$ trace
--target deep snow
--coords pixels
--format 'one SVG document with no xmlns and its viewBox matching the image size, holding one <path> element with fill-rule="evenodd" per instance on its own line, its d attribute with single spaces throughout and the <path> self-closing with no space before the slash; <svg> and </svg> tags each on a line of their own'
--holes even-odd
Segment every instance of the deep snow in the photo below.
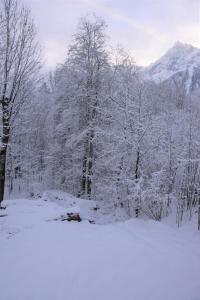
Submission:
<svg viewBox="0 0 200 300">
<path fill-rule="evenodd" d="M 150 221 L 136 220 L 104 225 L 97 225 L 91 224 L 85 219 L 94 217 L 92 210 L 96 203 L 73 198 L 67 195 L 65 201 L 55 197 L 47 192 L 41 200 L 14 200 L 6 202 L 7 207 L 6 211 L 1 211 L 0 215 L 7 214 L 7 216 L 0 218 L 0 300 L 200 300 L 200 234 L 188 225 L 183 227 L 179 230 L 166 224 Z M 82 223 L 56 221 L 52 220 L 63 214 L 74 209 L 79 211 L 84 220 Z"/>
</svg>

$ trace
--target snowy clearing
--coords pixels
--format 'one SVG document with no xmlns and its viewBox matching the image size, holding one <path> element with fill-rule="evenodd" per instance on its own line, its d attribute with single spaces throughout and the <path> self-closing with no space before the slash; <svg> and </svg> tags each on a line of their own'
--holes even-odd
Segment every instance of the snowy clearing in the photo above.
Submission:
<svg viewBox="0 0 200 300">
<path fill-rule="evenodd" d="M 59 204 L 54 202 L 47 193 L 44 198 L 37 200 L 15 200 L 4 202 L 8 206 L 5 211 L 1 211 L 0 215 L 8 215 L 0 218 L 0 251 L 1 257 L 0 300 L 124 300 L 200 300 L 200 234 L 188 225 L 178 229 L 165 224 L 151 221 L 133 220 L 114 224 L 100 225 L 91 224 L 86 220 L 80 223 L 56 221 L 52 220 L 67 212 L 65 207 L 76 206 L 81 215 L 91 210 L 90 204 L 86 201 L 84 206 L 83 200 L 74 201 L 69 197 L 68 202 Z"/>
</svg>

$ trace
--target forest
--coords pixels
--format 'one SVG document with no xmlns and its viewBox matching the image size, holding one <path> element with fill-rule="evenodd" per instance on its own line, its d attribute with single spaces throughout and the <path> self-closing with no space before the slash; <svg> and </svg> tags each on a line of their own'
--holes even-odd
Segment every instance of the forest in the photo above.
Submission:
<svg viewBox="0 0 200 300">
<path fill-rule="evenodd" d="M 79 0 L 38 1 L 28 0 L 0 0 L 0 256 L 0 300 L 177 300 L 200 300 L 200 288 L 200 116 L 200 48 L 178 41 L 159 59 L 147 66 L 141 66 L 134 57 L 133 52 L 120 45 L 114 46 L 107 22 L 100 12 L 102 3 L 115 7 L 123 2 L 123 7 L 131 11 L 130 7 L 141 5 L 141 15 L 155 17 L 150 6 L 147 15 L 146 0 L 135 1 Z M 37 26 L 30 8 L 26 6 L 27 1 L 39 7 L 36 12 L 44 14 L 44 24 L 48 28 L 46 13 L 55 25 L 59 23 L 58 7 L 66 14 L 66 20 L 79 8 L 96 3 L 99 8 L 93 13 L 85 13 L 77 22 L 77 27 L 66 46 L 65 59 L 50 71 L 45 64 L 41 36 L 41 25 Z M 110 14 L 118 18 L 120 29 L 125 18 Z M 52 4 L 55 8 L 54 19 L 50 17 Z M 180 2 L 170 0 L 171 9 Z M 146 28 L 144 19 L 137 30 Z M 164 10 L 158 1 L 149 1 Z M 186 11 L 188 1 L 182 0 Z M 71 10 L 64 12 L 66 3 Z M 150 47 L 146 40 L 147 56 Z M 134 10 L 133 14 L 136 18 L 138 10 Z"/>
<path fill-rule="evenodd" d="M 37 41 L 36 30 L 29 11 L 21 6 L 14 0 L 8 0 L 1 3 L 1 25 L 0 29 L 1 47 L 0 55 L 1 81 L 1 137 L 0 160 L 0 201 L 3 202 L 4 190 L 8 198 L 14 195 L 39 196 L 44 190 L 53 189 L 65 191 L 77 197 L 96 200 L 109 211 L 126 214 L 128 219 L 134 217 L 139 218 L 144 216 L 159 221 L 173 212 L 176 217 L 176 223 L 180 226 L 184 215 L 191 219 L 193 215 L 199 211 L 198 227 L 200 228 L 200 175 L 199 160 L 200 150 L 199 89 L 187 87 L 181 75 L 159 82 L 152 81 L 145 68 L 138 66 L 127 52 L 119 46 L 115 49 L 109 46 L 105 21 L 95 15 L 84 17 L 79 21 L 77 29 L 71 40 L 71 44 L 66 51 L 66 60 L 48 75 L 42 76 L 40 56 L 40 48 Z"/>
</svg>

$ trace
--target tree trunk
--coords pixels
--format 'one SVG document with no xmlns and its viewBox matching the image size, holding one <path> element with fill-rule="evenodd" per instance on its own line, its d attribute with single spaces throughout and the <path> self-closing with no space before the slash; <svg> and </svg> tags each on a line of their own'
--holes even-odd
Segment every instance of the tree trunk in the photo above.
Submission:
<svg viewBox="0 0 200 300">
<path fill-rule="evenodd" d="M 2 111 L 3 115 L 2 118 L 3 130 L 3 134 L 1 142 L 0 151 L 0 207 L 1 209 L 1 204 L 4 198 L 5 181 L 6 171 L 6 162 L 7 148 L 9 140 L 10 130 L 10 119 L 8 107 L 9 99 L 5 97 L 4 96 L 1 102 L 2 104 Z"/>
<path fill-rule="evenodd" d="M 140 176 L 139 171 L 139 169 L 140 165 L 139 167 L 140 161 L 140 151 L 138 148 L 136 158 L 135 174 L 135 179 L 138 180 Z"/>
<path fill-rule="evenodd" d="M 198 203 L 198 230 L 200 230 L 200 198 L 199 196 Z"/>
<path fill-rule="evenodd" d="M 93 141 L 94 134 L 93 129 L 92 131 L 89 135 L 89 136 L 86 142 L 85 153 L 85 155 L 83 161 L 83 166 L 82 185 L 82 193 L 85 197 L 90 198 L 91 194 L 92 186 L 92 182 L 91 178 L 93 171 L 92 173 L 93 163 Z"/>
<path fill-rule="evenodd" d="M 6 157 L 7 147 L 5 147 L 0 150 L 0 207 L 1 209 L 1 204 L 4 198 L 4 193 L 5 181 L 6 165 Z"/>
<path fill-rule="evenodd" d="M 137 182 L 140 177 L 139 169 L 140 167 L 140 151 L 138 147 L 137 152 L 136 161 L 135 174 L 135 178 Z M 136 205 L 135 210 L 135 217 L 137 218 L 139 217 L 140 209 L 140 202 L 139 195 L 138 197 L 135 202 L 136 202 L 135 205 Z"/>
</svg>

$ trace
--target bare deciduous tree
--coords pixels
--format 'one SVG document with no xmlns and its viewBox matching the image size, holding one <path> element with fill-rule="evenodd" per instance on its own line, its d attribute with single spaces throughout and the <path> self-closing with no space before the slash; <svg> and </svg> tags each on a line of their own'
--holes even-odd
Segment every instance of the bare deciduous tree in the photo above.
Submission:
<svg viewBox="0 0 200 300">
<path fill-rule="evenodd" d="M 106 37 L 104 32 L 106 26 L 104 21 L 94 16 L 92 19 L 86 18 L 81 19 L 77 33 L 74 37 L 74 44 L 70 47 L 69 56 L 71 63 L 81 74 L 80 85 L 81 89 L 80 89 L 82 101 L 81 114 L 81 126 L 86 129 L 86 135 L 84 143 L 84 152 L 81 185 L 81 194 L 86 197 L 90 197 L 92 190 L 92 183 L 93 167 L 95 151 L 94 146 L 95 132 L 94 128 L 97 123 L 97 113 L 99 105 L 101 89 L 102 89 L 102 74 L 107 66 Z"/>
<path fill-rule="evenodd" d="M 39 49 L 35 38 L 36 34 L 35 28 L 29 11 L 25 8 L 16 0 L 1 0 L 0 5 L 0 84 L 0 102 L 2 118 L 2 130 L 0 148 L 0 207 L 4 197 L 4 192 L 6 168 L 6 157 L 11 131 L 11 127 L 19 110 L 26 99 L 31 85 L 32 80 L 39 68 Z"/>
</svg>

